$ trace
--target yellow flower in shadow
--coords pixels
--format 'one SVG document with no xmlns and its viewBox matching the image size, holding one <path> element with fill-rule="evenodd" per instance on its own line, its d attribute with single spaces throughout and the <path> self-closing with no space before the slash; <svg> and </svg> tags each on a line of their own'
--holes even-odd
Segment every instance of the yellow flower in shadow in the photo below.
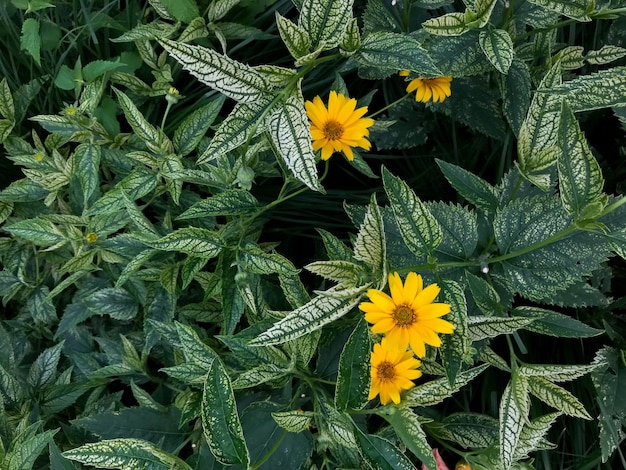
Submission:
<svg viewBox="0 0 626 470">
<path fill-rule="evenodd" d="M 442 102 L 451 95 L 451 86 L 452 76 L 439 76 L 441 77 L 427 78 L 418 78 L 411 80 L 407 86 L 406 91 L 409 93 L 416 92 L 416 101 L 425 103 L 431 100 L 434 102 Z M 409 72 L 407 71 L 401 71 L 400 76 L 408 76 Z"/>
</svg>

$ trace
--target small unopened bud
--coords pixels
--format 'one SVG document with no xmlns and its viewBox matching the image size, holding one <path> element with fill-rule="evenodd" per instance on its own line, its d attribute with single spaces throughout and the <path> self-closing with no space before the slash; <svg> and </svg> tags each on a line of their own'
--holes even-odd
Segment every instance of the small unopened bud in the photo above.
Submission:
<svg viewBox="0 0 626 470">
<path fill-rule="evenodd" d="M 39 162 L 41 162 L 44 158 L 44 154 L 42 153 L 37 153 L 34 155 L 34 159 Z"/>
<path fill-rule="evenodd" d="M 90 232 L 86 234 L 85 239 L 88 243 L 93 243 L 97 241 L 98 240 L 98 236 L 97 234 L 93 232 Z"/>
<path fill-rule="evenodd" d="M 180 94 L 178 90 L 174 87 L 170 87 L 165 97 L 168 103 L 171 105 L 177 104 L 180 98 Z"/>
<path fill-rule="evenodd" d="M 237 172 L 237 178 L 236 180 L 240 188 L 247 190 L 251 189 L 255 174 L 254 170 L 246 165 L 242 165 Z"/>
</svg>

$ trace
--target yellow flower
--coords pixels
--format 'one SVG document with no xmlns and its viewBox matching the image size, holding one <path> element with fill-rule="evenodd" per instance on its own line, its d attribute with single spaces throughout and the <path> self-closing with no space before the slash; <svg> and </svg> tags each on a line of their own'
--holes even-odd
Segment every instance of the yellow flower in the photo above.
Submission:
<svg viewBox="0 0 626 470">
<path fill-rule="evenodd" d="M 364 302 L 359 305 L 360 309 L 365 312 L 365 320 L 374 325 L 370 328 L 373 333 L 383 333 L 389 341 L 395 344 L 401 349 L 405 349 L 409 346 L 418 357 L 426 356 L 425 343 L 437 347 L 441 346 L 441 340 L 437 333 L 451 334 L 455 328 L 453 324 L 440 318 L 450 312 L 450 304 L 433 302 L 441 290 L 435 283 L 424 288 L 421 276 L 411 271 L 407 276 L 404 286 L 398 273 L 389 274 L 388 278 L 391 296 L 379 290 L 369 289 L 367 294 L 371 302 Z"/>
<path fill-rule="evenodd" d="M 65 114 L 70 116 L 74 116 L 77 112 L 77 111 L 76 107 L 72 106 L 68 106 L 65 110 Z"/>
<path fill-rule="evenodd" d="M 371 355 L 371 385 L 368 399 L 371 400 L 380 394 L 380 401 L 384 405 L 392 401 L 397 405 L 400 401 L 400 393 L 411 388 L 415 385 L 412 381 L 418 378 L 422 375 L 421 371 L 417 370 L 422 363 L 415 358 L 412 352 L 405 349 L 400 349 L 390 343 L 386 337 L 381 342 L 374 345 Z"/>
<path fill-rule="evenodd" d="M 439 76 L 441 77 L 429 78 L 417 78 L 410 81 L 406 89 L 409 94 L 416 90 L 416 101 L 425 103 L 431 100 L 434 102 L 443 102 L 451 93 L 451 86 L 452 76 Z M 400 76 L 408 76 L 409 72 L 407 71 L 401 71 Z"/>
<path fill-rule="evenodd" d="M 361 117 L 368 111 L 367 107 L 356 108 L 356 100 L 347 97 L 332 90 L 329 95 L 328 110 L 318 95 L 311 101 L 305 101 L 307 115 L 311 122 L 311 133 L 314 151 L 321 149 L 321 160 L 328 160 L 335 151 L 342 151 L 350 162 L 355 158 L 351 147 L 360 147 L 366 150 L 371 149 L 371 144 L 367 138 L 369 134 L 368 128 L 374 124 L 374 119 Z"/>
<path fill-rule="evenodd" d="M 86 234 L 85 239 L 88 243 L 94 243 L 98 240 L 98 236 L 97 234 L 93 232 L 90 232 Z"/>
<path fill-rule="evenodd" d="M 34 157 L 37 162 L 41 162 L 44 158 L 44 154 L 39 152 L 37 153 L 36 153 Z"/>
</svg>

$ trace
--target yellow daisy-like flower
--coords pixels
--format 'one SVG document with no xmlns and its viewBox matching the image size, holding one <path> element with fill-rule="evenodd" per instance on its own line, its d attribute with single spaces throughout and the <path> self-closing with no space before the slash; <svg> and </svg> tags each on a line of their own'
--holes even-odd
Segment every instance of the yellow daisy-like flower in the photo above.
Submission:
<svg viewBox="0 0 626 470">
<path fill-rule="evenodd" d="M 368 111 L 367 107 L 356 108 L 357 101 L 331 90 L 329 97 L 327 109 L 319 96 L 315 97 L 312 102 L 306 100 L 305 105 L 307 115 L 311 122 L 311 131 L 313 151 L 321 150 L 321 160 L 328 160 L 334 152 L 341 151 L 351 162 L 354 158 L 352 147 L 360 147 L 366 150 L 371 149 L 371 144 L 367 138 L 369 134 L 368 128 L 373 125 L 374 119 L 361 117 Z"/>
<path fill-rule="evenodd" d="M 454 330 L 454 324 L 439 318 L 450 312 L 450 305 L 445 303 L 433 303 L 440 291 L 438 284 L 432 284 L 424 288 L 421 276 L 411 271 L 407 276 L 404 286 L 398 273 L 389 274 L 388 278 L 391 296 L 377 289 L 368 289 L 367 294 L 371 302 L 363 302 L 358 306 L 365 314 L 365 320 L 372 324 L 371 331 L 375 333 L 382 333 L 391 342 L 397 345 L 401 349 L 406 349 L 408 345 L 419 358 L 426 355 L 425 343 L 437 347 L 442 346 L 438 333 L 451 334 Z"/>
<path fill-rule="evenodd" d="M 418 369 L 422 363 L 415 358 L 412 352 L 405 349 L 400 349 L 391 344 L 387 338 L 383 338 L 381 342 L 374 345 L 371 355 L 371 385 L 368 399 L 370 400 L 379 395 L 381 403 L 384 405 L 392 401 L 397 405 L 400 401 L 400 393 L 411 388 L 415 385 L 412 381 L 420 377 L 423 374 Z"/>
<path fill-rule="evenodd" d="M 429 78 L 417 78 L 410 81 L 406 89 L 409 94 L 416 90 L 416 101 L 425 103 L 431 100 L 434 102 L 442 102 L 451 95 L 451 86 L 452 76 L 439 76 L 441 77 Z M 400 76 L 408 76 L 409 72 L 407 71 L 401 71 Z"/>
</svg>

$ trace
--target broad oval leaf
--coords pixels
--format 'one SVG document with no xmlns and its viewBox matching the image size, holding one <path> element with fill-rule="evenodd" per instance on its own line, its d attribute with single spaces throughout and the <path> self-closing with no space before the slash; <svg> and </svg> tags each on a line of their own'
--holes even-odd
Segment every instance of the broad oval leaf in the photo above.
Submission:
<svg viewBox="0 0 626 470">
<path fill-rule="evenodd" d="M 300 9 L 299 25 L 309 36 L 313 50 L 318 49 L 321 45 L 325 51 L 336 47 L 342 40 L 346 26 L 352 18 L 352 9 L 354 0 L 304 0 Z"/>
<path fill-rule="evenodd" d="M 466 13 L 454 12 L 430 19 L 421 24 L 423 29 L 429 33 L 434 35 L 447 36 L 458 36 L 464 34 L 470 29 L 467 23 Z"/>
<path fill-rule="evenodd" d="M 565 16 L 582 21 L 591 21 L 591 19 L 588 15 L 593 7 L 593 3 L 589 0 L 528 0 L 532 3 Z"/>
</svg>

